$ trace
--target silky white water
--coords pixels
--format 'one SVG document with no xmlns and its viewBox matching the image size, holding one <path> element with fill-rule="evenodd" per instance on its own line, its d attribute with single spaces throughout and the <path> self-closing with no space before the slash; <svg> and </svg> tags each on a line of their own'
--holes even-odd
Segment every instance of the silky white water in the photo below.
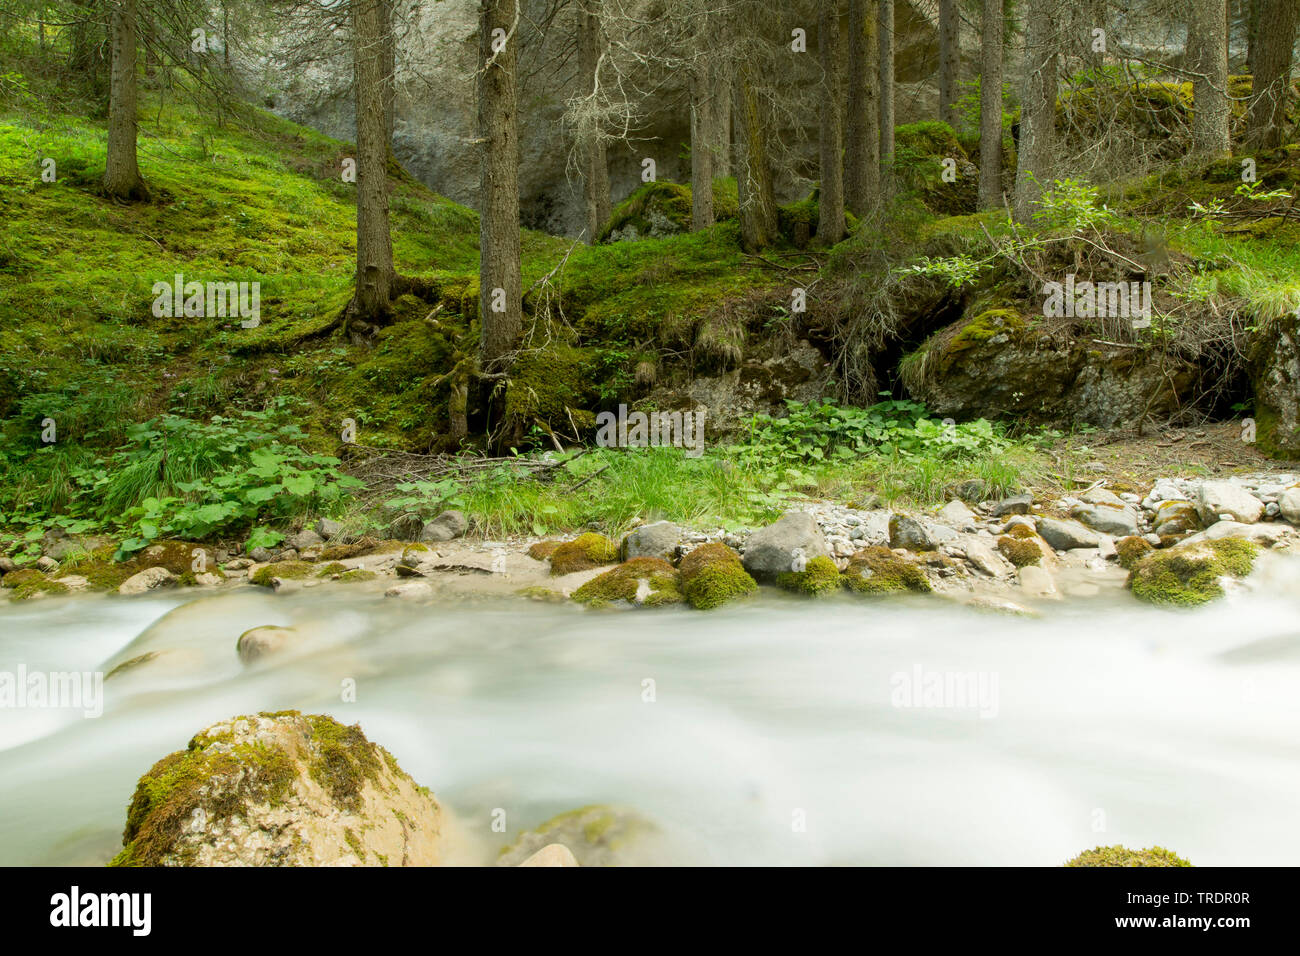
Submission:
<svg viewBox="0 0 1300 956">
<path fill-rule="evenodd" d="M 285 709 L 330 713 L 388 748 L 417 782 L 428 785 L 489 857 L 517 833 L 565 810 L 596 802 L 628 806 L 657 822 L 677 862 L 737 864 L 1058 864 L 1098 844 L 1164 845 L 1199 865 L 1300 864 L 1300 558 L 1269 562 L 1254 590 L 1191 613 L 1151 609 L 1120 593 L 1044 606 L 1038 618 L 1011 617 L 931 599 L 868 600 L 849 596 L 814 603 L 773 594 L 731 609 L 597 612 L 518 600 L 456 600 L 423 607 L 343 585 L 278 596 L 250 588 L 215 595 L 182 591 L 160 598 L 56 597 L 0 607 L 0 671 L 101 671 L 149 651 L 159 655 L 105 681 L 103 716 L 32 707 L 0 709 L 0 864 L 103 863 L 118 849 L 126 808 L 139 775 L 206 725 L 238 714 Z M 292 624 L 308 636 L 299 650 L 245 667 L 234 653 L 237 635 L 259 624 Z M 983 696 L 953 697 L 953 679 L 963 674 Z M 925 697 L 928 680 L 948 681 L 948 693 Z M 355 681 L 356 702 L 341 700 L 346 681 Z M 501 809 L 509 832 L 490 829 Z"/>
</svg>

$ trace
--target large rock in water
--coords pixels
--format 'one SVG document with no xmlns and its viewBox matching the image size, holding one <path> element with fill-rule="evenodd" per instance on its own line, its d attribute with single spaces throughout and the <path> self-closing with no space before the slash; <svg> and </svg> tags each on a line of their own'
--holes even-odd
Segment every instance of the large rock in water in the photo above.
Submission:
<svg viewBox="0 0 1300 956">
<path fill-rule="evenodd" d="M 429 791 L 417 785 L 384 749 L 368 741 L 358 726 L 345 727 L 329 717 L 289 712 L 239 717 L 206 728 L 192 739 L 186 749 L 163 758 L 140 779 L 128 810 L 122 849 L 110 866 L 224 866 L 431 865 L 439 863 L 440 808 Z"/>
<path fill-rule="evenodd" d="M 1255 394 L 1256 442 L 1260 450 L 1270 457 L 1281 459 L 1300 459 L 1300 311 L 1263 322 L 1251 348 L 1253 381 Z"/>
<path fill-rule="evenodd" d="M 1067 328 L 1054 328 L 1041 316 L 1026 317 L 1010 309 L 996 309 L 962 319 L 936 334 L 900 364 L 902 380 L 913 397 L 925 403 L 933 414 L 961 419 L 1012 417 L 1028 422 L 1074 422 L 1109 427 L 1132 423 L 1148 415 L 1160 418 L 1172 414 L 1191 401 L 1198 376 L 1194 366 L 1171 356 L 1166 363 L 1156 362 L 1141 349 L 1106 346 L 1089 338 L 1072 336 Z"/>
<path fill-rule="evenodd" d="M 806 512 L 788 512 L 773 524 L 751 534 L 746 542 L 743 560 L 744 568 L 755 577 L 773 578 L 778 574 L 800 569 L 792 567 L 798 552 L 806 559 L 830 555 L 826 540 L 814 517 Z"/>
</svg>

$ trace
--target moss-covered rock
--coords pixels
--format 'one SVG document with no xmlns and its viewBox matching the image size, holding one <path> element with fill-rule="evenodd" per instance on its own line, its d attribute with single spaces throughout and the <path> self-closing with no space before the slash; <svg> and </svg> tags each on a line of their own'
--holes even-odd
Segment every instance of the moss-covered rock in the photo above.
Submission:
<svg viewBox="0 0 1300 956">
<path fill-rule="evenodd" d="M 682 558 L 679 567 L 682 591 L 689 603 L 696 609 L 711 609 L 757 591 L 758 585 L 745 569 L 738 554 L 722 543 L 707 543 L 694 549 Z"/>
<path fill-rule="evenodd" d="M 841 576 L 843 584 L 851 590 L 862 593 L 930 592 L 932 588 L 928 579 L 919 567 L 907 561 L 885 546 L 871 546 L 854 554 Z"/>
<path fill-rule="evenodd" d="M 1183 543 L 1168 549 L 1155 551 L 1139 559 L 1131 568 L 1128 584 L 1134 595 L 1144 601 L 1158 605 L 1189 606 L 1204 604 L 1224 595 L 1221 578 L 1243 578 L 1249 574 L 1260 548 L 1254 543 L 1243 539 L 1225 538 Z"/>
<path fill-rule="evenodd" d="M 305 716 L 293 711 L 240 717 L 209 727 L 192 738 L 187 749 L 162 758 L 139 781 L 129 807 L 121 851 L 111 866 L 242 865 L 430 865 L 439 861 L 438 841 L 441 810 L 430 793 L 410 780 L 387 751 L 368 741 L 358 726 L 347 727 L 326 716 Z"/>
<path fill-rule="evenodd" d="M 551 574 L 557 576 L 591 569 L 618 561 L 618 545 L 603 535 L 592 532 L 587 532 L 570 541 L 564 543 L 555 548 L 551 555 Z"/>
<path fill-rule="evenodd" d="M 1131 570 L 1138 561 L 1155 549 L 1143 536 L 1135 535 L 1125 537 L 1116 542 L 1117 560 L 1120 566 L 1126 570 Z"/>
<path fill-rule="evenodd" d="M 64 584 L 50 578 L 41 571 L 34 569 L 20 569 L 5 574 L 0 580 L 0 586 L 10 590 L 9 600 L 15 601 L 41 597 L 50 594 L 59 594 L 68 592 L 69 588 Z"/>
<path fill-rule="evenodd" d="M 620 601 L 638 605 L 655 606 L 678 603 L 684 600 L 679 585 L 679 572 L 663 559 L 649 557 L 635 557 L 585 583 L 574 592 L 573 599 L 579 603 L 598 608 Z"/>
<path fill-rule="evenodd" d="M 785 589 L 812 596 L 824 595 L 838 592 L 841 588 L 840 573 L 833 560 L 826 556 L 817 556 L 808 560 L 803 571 L 790 571 L 777 574 L 776 583 Z"/>
<path fill-rule="evenodd" d="M 559 540 L 546 540 L 537 542 L 530 546 L 527 552 L 528 556 L 535 560 L 542 561 L 549 560 L 555 551 L 563 542 Z"/>
<path fill-rule="evenodd" d="M 531 600 L 549 603 L 564 603 L 567 599 L 563 593 L 554 589 L 538 585 L 534 585 L 519 589 L 516 593 Z"/>
<path fill-rule="evenodd" d="M 1070 867 L 1189 867 L 1193 865 L 1163 847 L 1156 846 L 1141 850 L 1132 850 L 1120 845 L 1105 847 L 1099 847 L 1083 852 L 1063 865 Z"/>
<path fill-rule="evenodd" d="M 310 577 L 317 571 L 317 565 L 310 562 L 298 560 L 271 562 L 254 571 L 250 578 L 251 583 L 259 586 L 272 587 L 274 579 L 278 578 L 284 580 L 298 580 Z"/>
<path fill-rule="evenodd" d="M 999 537 L 997 543 L 998 550 L 1014 565 L 1018 568 L 1039 564 L 1043 556 L 1043 551 L 1037 540 L 1037 536 L 1031 533 L 1029 537 L 1019 536 L 1008 534 Z M 1017 525 L 1012 527 L 1019 530 L 1024 525 Z"/>
<path fill-rule="evenodd" d="M 691 186 L 667 181 L 655 181 L 641 186 L 613 209 L 610 220 L 601 231 L 598 241 L 632 240 L 643 238 L 656 238 L 688 232 L 691 228 L 693 196 Z M 735 220 L 738 213 L 738 199 L 735 179 L 716 179 L 712 185 L 715 221 Z"/>
</svg>

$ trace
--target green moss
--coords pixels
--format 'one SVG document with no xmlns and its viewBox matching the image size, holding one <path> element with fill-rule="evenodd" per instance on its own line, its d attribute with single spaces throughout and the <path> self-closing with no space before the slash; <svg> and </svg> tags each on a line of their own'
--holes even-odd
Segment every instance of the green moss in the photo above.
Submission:
<svg viewBox="0 0 1300 956">
<path fill-rule="evenodd" d="M 699 546 L 683 557 L 679 567 L 683 593 L 690 604 L 697 609 L 711 609 L 757 591 L 757 584 L 745 569 L 737 553 L 722 543 L 710 543 Z"/>
<path fill-rule="evenodd" d="M 1120 566 L 1126 570 L 1131 570 L 1137 562 L 1154 549 L 1152 545 L 1142 536 L 1135 535 L 1125 537 L 1116 542 L 1117 559 Z"/>
<path fill-rule="evenodd" d="M 884 546 L 872 546 L 858 552 L 851 557 L 848 566 L 841 575 L 843 584 L 851 590 L 862 593 L 930 592 L 932 588 L 923 571 L 917 566 L 903 559 Z"/>
<path fill-rule="evenodd" d="M 1220 580 L 1224 576 L 1241 578 L 1249 574 L 1260 549 L 1255 543 L 1240 539 L 1226 538 L 1180 545 L 1167 550 L 1154 551 L 1138 560 L 1130 571 L 1128 586 L 1137 598 L 1154 604 L 1172 606 L 1193 606 L 1206 603 L 1224 595 Z"/>
<path fill-rule="evenodd" d="M 348 566 L 335 562 L 331 562 L 323 565 L 318 565 L 315 574 L 316 577 L 325 578 L 331 577 L 336 574 L 342 574 L 348 570 Z"/>
<path fill-rule="evenodd" d="M 319 560 L 323 562 L 329 562 L 342 560 L 367 554 L 374 550 L 378 543 L 374 538 L 365 537 L 356 542 L 344 544 L 330 544 L 323 548 L 319 555 Z"/>
<path fill-rule="evenodd" d="M 693 195 L 691 186 L 667 181 L 657 181 L 642 185 L 613 209 L 610 220 L 601 231 L 599 241 L 606 242 L 614 230 L 626 231 L 629 226 L 635 229 L 638 237 L 661 236 L 687 232 L 691 229 Z M 738 213 L 737 187 L 734 179 L 715 179 L 713 185 L 714 221 L 734 220 Z"/>
<path fill-rule="evenodd" d="M 374 580 L 378 575 L 373 571 L 362 568 L 357 568 L 345 571 L 340 574 L 339 580 L 346 582 L 359 582 Z"/>
<path fill-rule="evenodd" d="M 618 558 L 618 545 L 605 536 L 590 531 L 555 548 L 551 556 L 551 575 L 562 575 L 593 568 L 615 562 Z"/>
<path fill-rule="evenodd" d="M 308 765 L 309 776 L 329 792 L 333 803 L 358 813 L 362 809 L 361 793 L 367 779 L 379 787 L 381 780 L 381 766 L 376 747 L 370 743 L 358 725 L 345 726 L 332 718 L 320 715 L 309 715 L 305 717 L 311 726 L 313 740 L 320 752 Z"/>
<path fill-rule="evenodd" d="M 1013 538 L 1027 540 L 1036 540 L 1038 536 L 1034 528 L 1026 523 L 1015 523 L 1009 525 L 1005 530 L 1005 534 Z"/>
<path fill-rule="evenodd" d="M 345 828 L 344 837 L 348 845 L 363 864 L 367 858 L 367 854 L 362 843 L 355 833 L 351 828 Z"/>
<path fill-rule="evenodd" d="M 838 592 L 841 587 L 840 573 L 833 560 L 826 556 L 818 556 L 808 560 L 804 570 L 799 572 L 789 571 L 777 575 L 776 582 L 779 586 L 796 592 L 814 596 Z"/>
<path fill-rule="evenodd" d="M 998 539 L 997 545 L 1000 552 L 1014 565 L 1018 568 L 1039 564 L 1043 553 L 1036 541 L 1005 535 Z"/>
<path fill-rule="evenodd" d="M 1080 854 L 1066 863 L 1066 867 L 1189 867 L 1193 865 L 1163 847 L 1155 846 L 1142 850 L 1131 850 L 1120 845 L 1105 847 L 1098 847 Z"/>
<path fill-rule="evenodd" d="M 542 561 L 549 560 L 555 551 L 564 542 L 557 540 L 538 541 L 529 547 L 527 554 L 535 560 Z"/>
<path fill-rule="evenodd" d="M 579 603 L 594 607 L 603 607 L 617 601 L 635 603 L 643 581 L 649 586 L 649 592 L 641 603 L 647 606 L 657 606 L 682 602 L 683 597 L 679 588 L 679 573 L 667 561 L 651 557 L 635 557 L 585 583 L 574 592 L 573 599 Z"/>
<path fill-rule="evenodd" d="M 20 569 L 8 573 L 0 579 L 0 586 L 11 590 L 10 601 L 17 601 L 27 599 L 44 594 L 56 594 L 65 593 L 69 590 L 67 586 L 49 578 L 37 569 Z"/>
<path fill-rule="evenodd" d="M 965 154 L 952 127 L 946 123 L 938 121 L 923 121 L 915 123 L 895 126 L 895 149 L 907 149 L 929 157 L 965 157 Z"/>
<path fill-rule="evenodd" d="M 312 563 L 299 560 L 289 560 L 269 563 L 255 571 L 249 579 L 252 584 L 271 588 L 273 578 L 290 579 L 302 579 L 310 577 L 316 572 L 317 566 Z"/>
<path fill-rule="evenodd" d="M 524 432 L 536 425 L 548 432 L 559 430 L 565 433 L 586 432 L 594 426 L 595 415 L 591 408 L 599 398 L 596 386 L 596 350 L 577 347 L 561 340 L 553 340 L 543 348 L 523 351 L 512 367 L 505 399 L 505 416 L 512 426 Z"/>
<path fill-rule="evenodd" d="M 157 866 L 175 852 L 177 841 L 189 825 L 193 811 L 203 804 L 211 825 L 243 812 L 249 802 L 276 804 L 286 797 L 297 774 L 293 760 L 280 750 L 243 742 L 226 749 L 209 749 L 212 739 L 195 737 L 186 751 L 175 752 L 159 761 L 139 781 L 128 809 L 122 849 L 108 866 Z"/>
</svg>

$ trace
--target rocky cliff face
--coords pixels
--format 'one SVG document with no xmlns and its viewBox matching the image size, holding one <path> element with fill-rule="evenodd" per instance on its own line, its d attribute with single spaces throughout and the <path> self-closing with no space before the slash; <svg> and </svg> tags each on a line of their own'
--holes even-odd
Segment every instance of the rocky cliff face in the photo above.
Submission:
<svg viewBox="0 0 1300 956">
<path fill-rule="evenodd" d="M 398 27 L 398 80 L 393 148 L 396 156 L 425 184 L 455 201 L 477 208 L 479 161 L 476 145 L 474 72 L 477 68 L 477 0 L 443 0 L 419 5 Z M 581 181 L 569 163 L 569 145 L 562 123 L 565 102 L 575 93 L 572 59 L 563 52 L 572 31 L 563 14 L 546 37 L 524 25 L 520 71 L 521 213 L 524 226 L 556 234 L 578 236 L 583 224 Z M 345 43 L 307 66 L 297 62 L 296 47 L 302 39 L 286 34 L 256 72 L 274 112 L 340 139 L 355 139 L 351 60 Z M 688 180 L 689 111 L 685 78 L 656 77 L 657 91 L 632 142 L 612 146 L 608 155 L 613 200 L 618 203 L 640 185 L 642 158 L 654 157 L 659 180 Z M 896 5 L 897 122 L 906 123 L 933 114 L 934 97 L 928 81 L 937 59 L 937 37 L 931 4 L 901 0 Z M 794 166 L 816 171 L 816 111 L 803 129 L 787 131 L 781 138 L 794 145 L 803 160 Z M 779 183 L 783 202 L 803 196 L 813 183 L 795 173 Z M 544 10 L 528 10 L 535 22 L 542 22 Z M 542 5 L 528 0 L 525 7 Z"/>
</svg>

